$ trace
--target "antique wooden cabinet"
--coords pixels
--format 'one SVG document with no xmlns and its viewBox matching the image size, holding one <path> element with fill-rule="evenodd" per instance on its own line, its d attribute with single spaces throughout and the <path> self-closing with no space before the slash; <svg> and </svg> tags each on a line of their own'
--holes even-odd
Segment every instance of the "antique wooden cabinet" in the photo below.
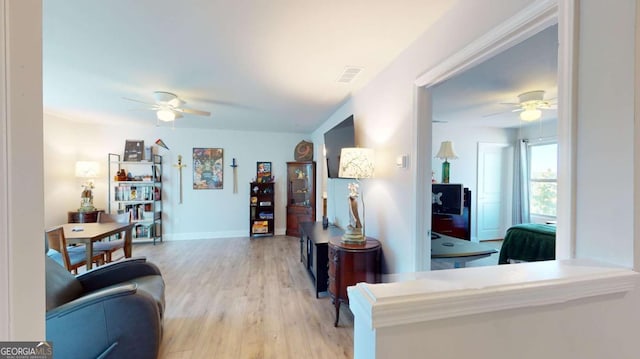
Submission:
<svg viewBox="0 0 640 359">
<path fill-rule="evenodd" d="M 316 165 L 314 161 L 307 161 L 303 162 L 287 162 L 287 220 L 286 235 L 300 237 L 300 231 L 299 227 L 301 222 L 314 222 L 316 218 Z"/>
<path fill-rule="evenodd" d="M 339 321 L 339 310 L 342 302 L 348 304 L 347 287 L 355 285 L 360 282 L 377 283 L 381 282 L 381 245 L 379 241 L 375 239 L 367 237 L 366 242 L 362 244 L 349 244 L 341 242 L 341 236 L 329 238 L 329 284 L 328 289 L 335 307 L 336 316 L 334 326 L 337 326 Z"/>
</svg>

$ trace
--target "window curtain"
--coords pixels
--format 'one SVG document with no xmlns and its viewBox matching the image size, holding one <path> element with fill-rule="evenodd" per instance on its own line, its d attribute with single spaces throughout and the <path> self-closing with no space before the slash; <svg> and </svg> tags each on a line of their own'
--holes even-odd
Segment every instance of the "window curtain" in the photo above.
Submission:
<svg viewBox="0 0 640 359">
<path fill-rule="evenodd" d="M 529 159 L 528 140 L 523 139 L 517 141 L 515 148 L 514 163 L 513 200 L 513 209 L 512 218 L 513 224 L 530 223 L 529 202 Z"/>
</svg>

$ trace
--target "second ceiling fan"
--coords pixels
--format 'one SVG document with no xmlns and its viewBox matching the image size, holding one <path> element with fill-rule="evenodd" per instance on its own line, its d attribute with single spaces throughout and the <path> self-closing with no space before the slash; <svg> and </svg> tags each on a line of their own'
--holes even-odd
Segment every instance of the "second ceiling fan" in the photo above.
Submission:
<svg viewBox="0 0 640 359">
<path fill-rule="evenodd" d="M 541 118 L 542 114 L 541 110 L 556 109 L 555 105 L 549 101 L 544 99 L 545 90 L 536 90 L 523 93 L 518 95 L 519 103 L 502 103 L 504 104 L 518 107 L 511 112 L 520 112 L 520 119 L 527 122 L 535 121 Z"/>
</svg>

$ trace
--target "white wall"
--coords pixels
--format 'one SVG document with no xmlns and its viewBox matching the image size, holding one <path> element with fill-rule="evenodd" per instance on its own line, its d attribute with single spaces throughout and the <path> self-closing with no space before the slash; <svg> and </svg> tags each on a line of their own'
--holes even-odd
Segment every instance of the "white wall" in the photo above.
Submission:
<svg viewBox="0 0 640 359">
<path fill-rule="evenodd" d="M 44 134 L 45 158 L 45 225 L 50 226 L 67 222 L 67 212 L 79 208 L 80 181 L 74 177 L 74 165 L 76 160 L 95 160 L 101 163 L 101 177 L 95 181 L 94 204 L 98 208 L 107 209 L 107 153 L 123 154 L 125 139 L 144 140 L 146 146 L 161 138 L 170 149 L 158 148 L 158 154 L 163 155 L 163 231 L 167 240 L 236 237 L 245 237 L 249 235 L 249 183 L 256 175 L 256 161 L 271 161 L 276 183 L 276 234 L 284 234 L 286 225 L 286 162 L 294 160 L 294 149 L 297 143 L 309 137 L 300 134 L 187 129 L 160 127 L 151 124 L 147 127 L 99 126 L 79 123 L 45 114 Z M 192 190 L 192 151 L 193 147 L 218 147 L 224 149 L 224 182 L 222 190 Z M 183 170 L 183 204 L 179 204 L 178 170 L 173 165 L 177 163 L 177 155 L 183 155 L 183 164 L 188 165 Z M 238 165 L 238 194 L 233 194 L 233 172 L 230 166 L 232 158 L 236 158 Z"/>
<path fill-rule="evenodd" d="M 523 139 L 529 139 L 532 141 L 541 140 L 557 139 L 558 125 L 557 120 L 550 120 L 548 121 L 531 123 L 530 125 L 521 127 L 518 131 L 518 138 Z"/>
<path fill-rule="evenodd" d="M 638 84 L 634 83 L 635 47 L 635 0 L 623 0 L 610 3 L 593 0 L 583 0 L 580 5 L 580 31 L 578 80 L 577 174 L 576 237 L 576 257 L 592 257 L 633 268 L 633 237 L 635 208 L 633 199 L 634 187 L 634 166 L 640 166 L 640 161 L 633 156 L 634 142 L 634 97 Z"/>
<path fill-rule="evenodd" d="M 420 75 L 495 26 L 531 2 L 527 0 L 509 1 L 489 0 L 459 3 L 420 37 L 387 68 L 332 115 L 313 135 L 314 143 L 321 143 L 322 134 L 333 125 L 353 113 L 356 125 L 356 143 L 363 147 L 373 147 L 376 151 L 376 178 L 364 181 L 362 187 L 366 195 L 367 216 L 366 214 L 367 235 L 381 239 L 384 259 L 383 270 L 387 273 L 411 272 L 415 270 L 415 239 L 415 233 L 414 183 L 416 135 L 413 127 L 414 105 L 414 82 Z M 328 203 L 346 201 L 346 193 L 336 190 L 345 186 L 336 186 L 335 194 L 329 184 Z M 395 157 L 407 153 L 411 162 L 406 170 L 395 167 Z M 336 210 L 333 214 L 341 222 L 347 222 L 349 212 Z M 454 174 L 459 165 L 455 161 L 452 165 Z"/>
<path fill-rule="evenodd" d="M 0 341 L 30 341 L 41 340 L 45 338 L 44 321 L 44 247 L 42 226 L 44 214 L 42 203 L 43 199 L 42 126 L 42 75 L 41 26 L 42 6 L 40 0 L 18 1 L 0 0 L 0 47 L 2 46 L 0 62 L 0 98 L 0 170 L 0 277 L 0 312 Z"/>
<path fill-rule="evenodd" d="M 576 94 L 577 98 L 576 175 L 576 257 L 595 259 L 633 269 L 634 250 L 638 259 L 640 241 L 634 234 L 634 218 L 638 218 L 637 203 L 633 201 L 634 187 L 640 180 L 635 174 L 640 162 L 634 155 L 635 145 L 640 142 L 634 123 L 634 109 L 640 105 L 636 96 L 639 84 L 634 82 L 634 72 L 640 64 L 636 55 L 640 39 L 634 37 L 640 17 L 637 0 L 624 0 L 605 2 L 598 0 L 581 0 L 579 4 L 579 44 Z M 376 331 L 374 340 L 364 341 L 366 346 L 375 350 L 378 358 L 412 358 L 417 353 L 427 353 L 435 357 L 460 358 L 464 357 L 501 358 L 634 358 L 638 356 L 637 330 L 640 317 L 640 292 L 635 281 L 635 288 L 627 293 L 569 300 L 561 304 L 530 306 L 493 312 L 489 314 L 465 315 Z M 482 1 L 488 12 L 500 8 L 491 1 Z M 413 294 L 427 302 L 430 298 L 421 294 L 430 290 L 423 286 L 422 292 Z M 473 274 L 476 269 L 467 268 L 449 272 Z M 469 287 L 470 293 L 491 287 Z M 494 267 L 509 273 L 510 266 Z M 381 308 L 377 314 L 392 312 L 387 308 Z M 465 312 L 450 308 L 454 316 Z M 529 294 L 533 297 L 540 294 L 533 289 Z M 394 290 L 393 284 L 384 288 L 390 292 Z M 497 299 L 502 293 L 493 287 Z M 464 22 L 467 27 L 473 27 L 473 22 Z M 463 292 L 451 290 L 463 297 Z M 603 184 L 607 184 L 607 191 L 603 191 Z M 452 283 L 444 280 L 442 286 Z M 377 302 L 368 297 L 371 303 Z"/>
</svg>

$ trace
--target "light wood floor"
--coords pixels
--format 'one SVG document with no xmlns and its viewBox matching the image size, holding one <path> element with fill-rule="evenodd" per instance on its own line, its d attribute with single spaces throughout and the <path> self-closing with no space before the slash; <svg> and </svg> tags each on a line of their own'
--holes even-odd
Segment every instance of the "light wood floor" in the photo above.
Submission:
<svg viewBox="0 0 640 359">
<path fill-rule="evenodd" d="M 327 294 L 316 299 L 311 279 L 300 261 L 299 238 L 276 236 L 251 239 L 247 238 L 219 239 L 165 242 L 161 244 L 136 244 L 133 249 L 133 256 L 145 256 L 161 268 L 166 285 L 166 308 L 160 358 L 351 358 L 353 351 L 353 317 L 346 305 L 341 306 L 340 327 L 334 328 L 334 308 Z"/>
</svg>

